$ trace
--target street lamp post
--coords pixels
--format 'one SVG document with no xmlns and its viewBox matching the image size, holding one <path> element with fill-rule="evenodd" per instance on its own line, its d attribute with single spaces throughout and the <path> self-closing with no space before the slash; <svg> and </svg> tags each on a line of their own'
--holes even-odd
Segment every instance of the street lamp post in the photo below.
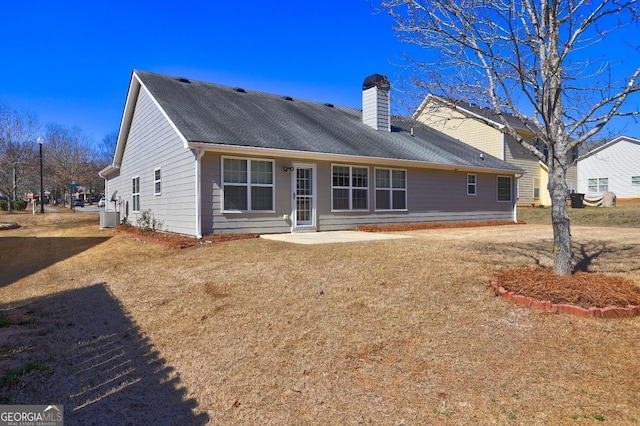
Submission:
<svg viewBox="0 0 640 426">
<path fill-rule="evenodd" d="M 43 176 L 43 157 L 42 152 L 44 140 L 42 137 L 37 137 L 37 141 L 39 145 L 40 163 L 40 213 L 44 213 L 44 197 Z"/>
</svg>

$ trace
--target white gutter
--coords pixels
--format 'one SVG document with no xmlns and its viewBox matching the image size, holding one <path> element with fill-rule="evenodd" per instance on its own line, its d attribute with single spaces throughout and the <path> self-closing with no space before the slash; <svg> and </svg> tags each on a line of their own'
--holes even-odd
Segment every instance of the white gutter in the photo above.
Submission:
<svg viewBox="0 0 640 426">
<path fill-rule="evenodd" d="M 269 148 L 251 147 L 245 147 L 234 145 L 230 145 L 195 142 L 189 142 L 188 146 L 194 149 L 203 149 L 207 151 L 241 155 L 272 156 L 305 160 L 326 161 L 336 161 L 369 164 L 373 162 L 378 165 L 386 165 L 421 168 L 428 168 L 442 170 L 473 172 L 491 172 L 510 175 L 516 175 L 522 172 L 514 170 L 460 165 L 449 165 L 438 163 L 431 163 L 423 161 L 394 159 L 378 157 L 367 157 L 352 155 L 344 155 L 315 152 L 309 152 Z"/>
</svg>

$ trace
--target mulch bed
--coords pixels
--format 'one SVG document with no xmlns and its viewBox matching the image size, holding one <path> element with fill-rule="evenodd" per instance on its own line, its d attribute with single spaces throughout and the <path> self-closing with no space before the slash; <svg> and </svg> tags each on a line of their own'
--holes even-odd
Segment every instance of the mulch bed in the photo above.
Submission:
<svg viewBox="0 0 640 426">
<path fill-rule="evenodd" d="M 516 223 L 512 221 L 485 221 L 471 222 L 440 222 L 410 223 L 406 223 L 383 225 L 358 225 L 355 229 L 356 231 L 371 232 L 393 232 L 417 230 L 434 229 L 461 228 L 471 227 L 492 226 L 512 225 L 519 224 L 525 224 L 521 220 Z"/>
<path fill-rule="evenodd" d="M 127 234 L 137 239 L 155 243 L 162 246 L 175 249 L 181 249 L 198 245 L 216 243 L 244 239 L 258 238 L 259 234 L 225 234 L 213 235 L 198 239 L 194 237 L 179 234 L 164 232 L 158 232 L 150 230 L 146 230 L 131 226 L 124 225 L 120 225 L 115 228 L 118 232 Z"/>
<path fill-rule="evenodd" d="M 632 316 L 640 314 L 640 287 L 633 282 L 622 277 L 595 273 L 578 272 L 570 276 L 560 276 L 550 269 L 540 268 L 516 268 L 497 273 L 491 286 L 495 293 L 519 304 L 535 307 L 542 310 L 549 311 L 565 312 L 580 316 L 591 317 L 615 317 Z"/>
</svg>

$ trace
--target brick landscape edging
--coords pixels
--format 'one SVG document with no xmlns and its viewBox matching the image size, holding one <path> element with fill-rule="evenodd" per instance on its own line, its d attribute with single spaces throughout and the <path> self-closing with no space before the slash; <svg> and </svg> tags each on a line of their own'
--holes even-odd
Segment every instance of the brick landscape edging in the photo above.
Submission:
<svg viewBox="0 0 640 426">
<path fill-rule="evenodd" d="M 629 305 L 626 307 L 610 306 L 602 308 L 597 307 L 583 308 L 577 305 L 565 304 L 554 304 L 549 301 L 542 301 L 527 296 L 515 294 L 513 291 L 508 291 L 503 287 L 498 285 L 496 281 L 492 281 L 491 286 L 495 293 L 507 300 L 522 306 L 528 306 L 546 312 L 554 312 L 567 313 L 575 316 L 589 318 L 611 318 L 632 317 L 640 314 L 640 306 Z"/>
</svg>

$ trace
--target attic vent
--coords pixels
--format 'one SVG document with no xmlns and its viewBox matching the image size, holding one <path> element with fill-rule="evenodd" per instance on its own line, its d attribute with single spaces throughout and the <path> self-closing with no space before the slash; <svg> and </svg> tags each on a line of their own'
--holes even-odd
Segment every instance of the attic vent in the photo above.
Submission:
<svg viewBox="0 0 640 426">
<path fill-rule="evenodd" d="M 289 96 L 282 96 L 283 99 L 289 101 L 293 101 L 293 98 Z"/>
<path fill-rule="evenodd" d="M 185 78 L 179 78 L 177 79 L 179 82 L 186 83 L 190 83 L 190 80 L 189 80 Z"/>
<path fill-rule="evenodd" d="M 334 108 L 334 105 L 330 103 L 324 103 L 324 105 L 330 108 Z"/>
<path fill-rule="evenodd" d="M 238 87 L 237 87 L 233 89 L 235 91 L 241 93 L 246 93 L 245 89 Z"/>
</svg>

